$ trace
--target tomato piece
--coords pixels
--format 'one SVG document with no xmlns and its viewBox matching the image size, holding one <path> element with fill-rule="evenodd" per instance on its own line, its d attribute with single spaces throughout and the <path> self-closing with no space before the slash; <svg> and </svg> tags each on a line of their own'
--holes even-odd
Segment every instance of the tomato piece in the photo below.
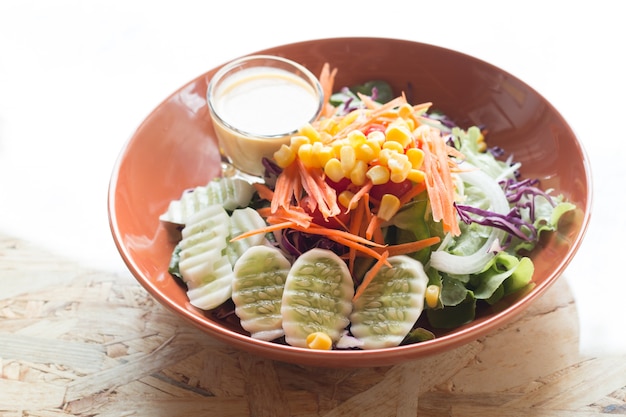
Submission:
<svg viewBox="0 0 626 417">
<path fill-rule="evenodd" d="M 336 182 L 327 177 L 326 176 L 325 182 L 329 185 L 337 192 L 337 194 L 341 193 L 341 192 L 346 190 L 351 184 L 351 180 L 348 178 L 343 178 L 338 182 Z"/>
<path fill-rule="evenodd" d="M 371 197 L 377 200 L 380 200 L 384 194 L 392 194 L 399 197 L 406 193 L 406 192 L 410 190 L 413 184 L 410 180 L 406 180 L 399 183 L 395 183 L 391 181 L 386 182 L 388 183 L 373 186 L 369 193 Z"/>
</svg>

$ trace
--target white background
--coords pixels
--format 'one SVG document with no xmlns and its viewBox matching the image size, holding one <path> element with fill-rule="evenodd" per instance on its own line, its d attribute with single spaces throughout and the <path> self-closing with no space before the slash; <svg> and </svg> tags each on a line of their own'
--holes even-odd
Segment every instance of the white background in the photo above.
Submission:
<svg viewBox="0 0 626 417">
<path fill-rule="evenodd" d="M 109 178 L 115 160 L 130 135 L 155 106 L 189 80 L 235 57 L 276 45 L 324 37 L 365 36 L 400 38 L 438 45 L 467 53 L 499 66 L 531 85 L 555 105 L 577 132 L 590 158 L 595 188 L 593 219 L 583 246 L 564 275 L 575 294 L 581 324 L 581 350 L 588 353 L 626 353 L 626 274 L 622 263 L 626 233 L 626 202 L 624 187 L 624 120 L 626 89 L 624 70 L 626 29 L 619 1 L 397 1 L 386 2 L 320 0 L 308 3 L 289 1 L 93 1 L 1 0 L 0 5 L 0 233 L 24 239 L 90 267 L 124 273 L 126 269 L 115 248 L 108 226 L 106 201 Z"/>
</svg>

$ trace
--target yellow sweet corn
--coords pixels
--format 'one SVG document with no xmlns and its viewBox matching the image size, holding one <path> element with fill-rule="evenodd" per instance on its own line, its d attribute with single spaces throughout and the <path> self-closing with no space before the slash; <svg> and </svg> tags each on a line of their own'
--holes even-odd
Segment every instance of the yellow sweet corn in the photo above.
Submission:
<svg viewBox="0 0 626 417">
<path fill-rule="evenodd" d="M 366 162 L 362 160 L 356 160 L 354 166 L 350 172 L 350 179 L 352 183 L 358 186 L 364 185 L 366 180 L 366 175 L 368 166 Z"/>
<path fill-rule="evenodd" d="M 408 103 L 403 103 L 405 104 L 400 105 L 397 110 L 398 116 L 404 119 L 408 119 L 412 116 L 414 109 L 413 111 L 413 106 Z"/>
<path fill-rule="evenodd" d="M 366 176 L 372 183 L 374 185 L 380 185 L 385 184 L 389 181 L 390 177 L 390 173 L 388 168 L 382 165 L 374 165 L 367 170 Z"/>
<path fill-rule="evenodd" d="M 345 174 L 349 174 L 355 166 L 356 160 L 356 155 L 355 151 L 353 147 L 349 145 L 343 145 L 340 149 L 340 159 L 342 168 Z"/>
<path fill-rule="evenodd" d="M 403 149 L 409 145 L 413 139 L 410 131 L 406 124 L 398 123 L 392 123 L 386 128 L 385 133 L 386 141 L 394 141 L 400 143 Z"/>
<path fill-rule="evenodd" d="M 399 183 L 408 179 L 414 182 L 423 182 L 425 174 L 421 169 L 425 155 L 421 149 L 413 147 L 414 137 L 411 128 L 416 125 L 413 118 L 414 108 L 409 105 L 404 105 L 390 113 L 388 117 L 398 117 L 389 124 L 384 132 L 376 128 L 366 135 L 360 130 L 356 129 L 341 138 L 333 139 L 333 133 L 343 129 L 358 118 L 363 110 L 356 110 L 338 121 L 319 121 L 316 128 L 309 124 L 302 127 L 298 133 L 292 137 L 289 145 L 281 147 L 274 156 L 278 166 L 285 167 L 292 163 L 297 156 L 306 167 L 323 169 L 326 176 L 336 183 L 347 177 L 355 185 L 360 186 L 370 181 L 375 185 L 383 185 L 390 181 Z"/>
<path fill-rule="evenodd" d="M 401 203 L 398 197 L 392 194 L 384 194 L 381 199 L 380 206 L 377 215 L 380 218 L 385 221 L 389 220 L 397 213 L 400 208 Z"/>
<path fill-rule="evenodd" d="M 436 285 L 432 284 L 427 286 L 425 293 L 425 299 L 426 305 L 430 308 L 435 308 L 437 307 L 439 303 L 440 287 Z"/>
<path fill-rule="evenodd" d="M 302 127 L 299 131 L 299 134 L 308 138 L 311 143 L 321 141 L 321 136 L 319 131 L 315 129 L 312 125 L 307 123 L 306 125 Z"/>
<path fill-rule="evenodd" d="M 371 141 L 377 144 L 379 149 L 380 149 L 385 141 L 385 133 L 379 130 L 372 130 L 367 136 L 368 141 Z"/>
<path fill-rule="evenodd" d="M 399 183 L 406 179 L 412 167 L 406 155 L 394 152 L 388 157 L 387 165 L 390 171 L 390 179 L 392 182 Z"/>
<path fill-rule="evenodd" d="M 293 163 L 296 157 L 296 154 L 290 146 L 283 144 L 273 155 L 275 161 L 279 167 L 284 168 L 288 166 Z"/>
<path fill-rule="evenodd" d="M 422 165 L 424 158 L 424 153 L 422 149 L 416 148 L 411 148 L 407 149 L 406 154 L 408 158 L 411 163 L 412 168 L 416 169 L 420 169 Z"/>
<path fill-rule="evenodd" d="M 329 335 L 323 332 L 315 332 L 308 335 L 306 339 L 306 343 L 307 347 L 311 349 L 322 350 L 332 350 L 332 341 Z"/>
<path fill-rule="evenodd" d="M 364 133 L 359 130 L 353 130 L 347 135 L 348 143 L 355 148 L 365 143 L 367 139 L 367 138 Z"/>
<path fill-rule="evenodd" d="M 297 153 L 300 146 L 304 144 L 309 144 L 311 143 L 308 137 L 301 135 L 295 135 L 290 138 L 290 145 L 289 145 L 293 150 L 293 151 Z"/>
<path fill-rule="evenodd" d="M 297 153 L 298 157 L 303 164 L 307 167 L 320 167 L 319 162 L 316 156 L 313 151 L 313 145 L 309 143 L 306 143 L 299 146 Z"/>
<path fill-rule="evenodd" d="M 320 142 L 315 142 L 313 145 L 313 151 L 317 158 L 319 162 L 319 167 L 324 167 L 329 160 L 334 157 L 334 153 L 332 147 L 324 145 Z"/>
<path fill-rule="evenodd" d="M 404 148 L 399 142 L 391 140 L 387 140 L 383 145 L 383 149 L 387 149 L 400 153 L 404 153 Z"/>
<path fill-rule="evenodd" d="M 362 160 L 366 162 L 369 162 L 375 159 L 378 155 L 380 150 L 375 143 L 367 141 L 355 147 L 355 156 L 358 160 Z"/>
<path fill-rule="evenodd" d="M 341 181 L 344 177 L 344 173 L 339 159 L 333 157 L 328 160 L 324 167 L 324 171 L 325 175 L 333 181 L 337 182 Z"/>
<path fill-rule="evenodd" d="M 421 170 L 412 168 L 407 175 L 406 178 L 415 183 L 420 183 L 424 181 L 425 179 L 425 172 Z"/>
<path fill-rule="evenodd" d="M 348 190 L 344 190 L 339 194 L 337 199 L 339 203 L 340 204 L 344 207 L 349 209 L 352 210 L 356 209 L 358 202 L 352 202 L 352 198 L 354 197 L 354 193 Z"/>
</svg>

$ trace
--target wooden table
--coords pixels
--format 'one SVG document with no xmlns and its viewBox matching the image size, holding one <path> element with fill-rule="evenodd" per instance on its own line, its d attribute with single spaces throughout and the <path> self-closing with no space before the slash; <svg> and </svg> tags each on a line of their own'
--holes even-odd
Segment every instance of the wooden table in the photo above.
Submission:
<svg viewBox="0 0 626 417">
<path fill-rule="evenodd" d="M 35 416 L 239 416 L 479 416 L 483 417 L 536 416 L 560 417 L 626 415 L 626 357 L 582 357 L 578 352 L 577 309 L 565 279 L 560 279 L 523 317 L 494 333 L 455 350 L 397 366 L 360 369 L 330 369 L 303 367 L 259 358 L 216 341 L 165 310 L 128 274 L 118 275 L 90 270 L 11 237 L 0 236 L 0 417 Z"/>
</svg>

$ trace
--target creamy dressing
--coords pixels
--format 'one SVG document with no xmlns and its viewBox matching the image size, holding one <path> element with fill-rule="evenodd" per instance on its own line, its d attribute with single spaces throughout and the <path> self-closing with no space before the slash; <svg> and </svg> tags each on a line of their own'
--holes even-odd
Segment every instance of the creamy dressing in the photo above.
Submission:
<svg viewBox="0 0 626 417">
<path fill-rule="evenodd" d="M 242 70 L 230 77 L 215 94 L 215 109 L 220 118 L 227 124 L 239 131 L 264 136 L 282 136 L 297 130 L 315 117 L 319 106 L 319 99 L 313 88 L 303 80 L 290 72 L 278 68 L 268 67 L 256 67 Z"/>
</svg>

